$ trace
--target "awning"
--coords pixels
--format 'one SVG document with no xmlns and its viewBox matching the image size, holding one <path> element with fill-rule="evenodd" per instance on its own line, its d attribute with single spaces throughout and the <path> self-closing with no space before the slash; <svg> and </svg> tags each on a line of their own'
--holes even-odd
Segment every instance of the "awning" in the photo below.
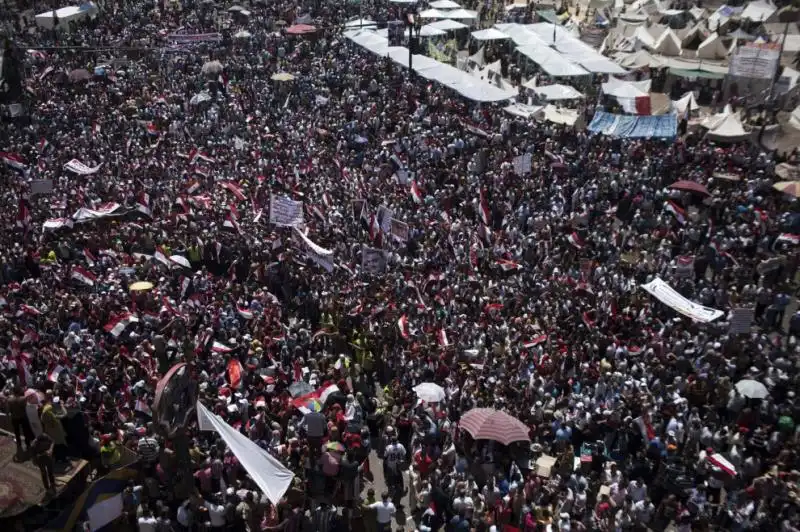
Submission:
<svg viewBox="0 0 800 532">
<path fill-rule="evenodd" d="M 725 75 L 723 74 L 705 71 L 703 70 L 690 70 L 675 68 L 670 68 L 668 73 L 675 76 L 687 78 L 718 79 L 724 79 Z"/>
</svg>

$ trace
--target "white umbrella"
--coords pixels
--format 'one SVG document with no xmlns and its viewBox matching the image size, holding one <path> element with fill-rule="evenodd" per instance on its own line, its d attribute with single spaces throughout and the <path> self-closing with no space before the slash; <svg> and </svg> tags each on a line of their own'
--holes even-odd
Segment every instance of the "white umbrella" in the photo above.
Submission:
<svg viewBox="0 0 800 532">
<path fill-rule="evenodd" d="M 443 18 L 447 18 L 444 12 L 440 11 L 436 9 L 428 9 L 420 12 L 418 15 L 421 18 L 435 18 L 439 19 Z"/>
<path fill-rule="evenodd" d="M 429 403 L 442 401 L 445 397 L 445 392 L 443 388 L 437 384 L 428 382 L 417 385 L 414 389 L 414 391 L 420 399 Z"/>
<path fill-rule="evenodd" d="M 367 19 L 359 18 L 345 23 L 345 28 L 373 28 L 377 27 L 377 22 Z"/>
<path fill-rule="evenodd" d="M 252 33 L 249 32 L 249 31 L 244 30 L 237 32 L 234 36 L 234 38 L 239 39 L 248 39 L 252 37 Z"/>
<path fill-rule="evenodd" d="M 229 13 L 230 12 L 240 12 L 245 10 L 245 8 L 239 5 L 235 5 L 228 8 Z"/>
<path fill-rule="evenodd" d="M 452 0 L 437 0 L 430 3 L 430 7 L 436 9 L 458 9 L 462 7 L 462 6 Z"/>
<path fill-rule="evenodd" d="M 736 383 L 735 388 L 742 396 L 753 399 L 763 399 L 770 395 L 765 385 L 755 380 L 745 379 Z"/>
<path fill-rule="evenodd" d="M 191 265 L 189 261 L 185 257 L 178 255 L 173 255 L 169 257 L 169 260 L 176 264 L 186 268 L 191 268 Z"/>
<path fill-rule="evenodd" d="M 444 15 L 444 18 L 455 19 L 477 19 L 477 12 L 463 9 L 454 9 L 456 10 L 446 12 Z"/>
<path fill-rule="evenodd" d="M 221 62 L 216 60 L 212 60 L 214 61 L 209 61 L 205 63 L 202 67 L 201 72 L 205 75 L 217 75 L 223 71 L 224 67 Z"/>
</svg>

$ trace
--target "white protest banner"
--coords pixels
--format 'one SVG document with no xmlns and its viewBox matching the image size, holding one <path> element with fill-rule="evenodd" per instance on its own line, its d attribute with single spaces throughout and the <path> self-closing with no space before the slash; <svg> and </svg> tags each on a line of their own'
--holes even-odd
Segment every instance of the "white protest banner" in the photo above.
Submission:
<svg viewBox="0 0 800 532">
<path fill-rule="evenodd" d="M 90 175 L 95 173 L 99 171 L 102 166 L 102 163 L 93 168 L 89 167 L 77 159 L 73 159 L 65 164 L 63 168 L 66 170 L 73 172 L 80 175 Z"/>
<path fill-rule="evenodd" d="M 755 308 L 736 308 L 732 309 L 730 320 L 729 331 L 730 334 L 746 334 L 750 332 L 750 328 L 755 316 Z"/>
<path fill-rule="evenodd" d="M 294 227 L 294 231 L 295 239 L 305 253 L 307 258 L 320 266 L 328 272 L 332 272 L 334 268 L 333 251 L 323 248 L 312 241 L 307 237 L 305 233 Z"/>
<path fill-rule="evenodd" d="M 304 223 L 304 210 L 302 201 L 296 201 L 284 196 L 271 196 L 270 201 L 270 223 L 280 226 L 289 227 L 293 227 Z"/>
<path fill-rule="evenodd" d="M 42 179 L 40 180 L 35 180 L 31 181 L 30 186 L 30 192 L 31 196 L 39 194 L 53 194 L 53 183 L 52 179 Z"/>
<path fill-rule="evenodd" d="M 367 247 L 365 247 L 362 252 L 362 269 L 364 273 L 375 275 L 381 275 L 386 271 L 387 265 L 387 255 L 383 250 Z"/>
<path fill-rule="evenodd" d="M 688 299 L 681 295 L 660 278 L 656 276 L 655 280 L 640 286 L 646 291 L 663 303 L 678 312 L 696 321 L 703 323 L 711 322 L 721 317 L 724 313 L 719 310 L 703 306 Z"/>
<path fill-rule="evenodd" d="M 513 163 L 514 171 L 517 175 L 523 176 L 529 174 L 532 168 L 532 155 L 529 153 L 525 153 L 525 154 L 518 156 L 513 159 Z"/>
<path fill-rule="evenodd" d="M 761 45 L 753 43 L 738 48 L 731 58 L 729 72 L 731 76 L 750 78 L 772 79 L 780 60 L 780 48 L 776 46 L 776 43 L 765 43 Z"/>
<path fill-rule="evenodd" d="M 100 205 L 94 209 L 85 208 L 81 208 L 73 214 L 72 218 L 76 223 L 80 223 L 93 220 L 117 216 L 125 215 L 125 209 L 118 203 L 111 202 Z"/>
<path fill-rule="evenodd" d="M 386 207 L 382 205 L 378 208 L 376 215 L 376 220 L 382 231 L 388 233 L 391 228 L 391 222 L 393 215 L 393 211 Z"/>
<path fill-rule="evenodd" d="M 409 226 L 404 222 L 397 220 L 393 218 L 391 221 L 391 234 L 393 238 L 401 242 L 407 242 L 409 238 Z"/>
</svg>

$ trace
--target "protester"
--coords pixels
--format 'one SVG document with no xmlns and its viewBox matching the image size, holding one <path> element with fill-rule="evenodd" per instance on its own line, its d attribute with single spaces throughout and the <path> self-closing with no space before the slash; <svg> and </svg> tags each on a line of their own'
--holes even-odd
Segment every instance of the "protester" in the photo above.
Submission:
<svg viewBox="0 0 800 532">
<path fill-rule="evenodd" d="M 120 467 L 122 446 L 140 453 L 142 475 L 125 495 L 127 517 L 142 530 L 199 527 L 251 530 L 389 530 L 405 508 L 419 530 L 635 529 L 650 525 L 798 528 L 798 313 L 796 299 L 798 201 L 772 189 L 777 163 L 797 161 L 744 143 L 718 146 L 692 133 L 676 141 L 615 139 L 507 114 L 503 104 L 477 104 L 345 42 L 338 27 L 350 17 L 399 18 L 397 8 L 372 3 L 252 4 L 249 17 L 212 4 L 127 2 L 102 8 L 97 17 L 54 32 L 17 22 L 17 46 L 25 49 L 30 123 L 2 123 L 5 236 L 0 240 L 4 377 L 19 447 L 22 391 L 42 392 L 41 425 L 58 461 L 98 449 L 104 469 Z M 189 416 L 185 436 L 160 430 L 153 411 L 156 383 L 178 362 L 187 362 L 201 402 L 291 470 L 296 479 L 279 504 L 269 502 L 222 439 Z M 503 410 L 524 426 L 524 438 L 508 443 L 472 437 L 460 419 L 475 407 Z M 675 311 L 679 298 L 658 299 L 639 287 L 658 279 L 698 305 Z M 188 443 L 194 491 L 181 494 L 179 439 Z M 277 22 L 306 16 L 321 29 L 311 36 L 291 35 Z M 743 396 L 736 385 L 745 378 L 765 385 L 767 397 Z M 436 383 L 444 395 L 431 401 L 413 390 L 421 383 Z M 383 461 L 381 471 L 370 471 L 368 457 L 373 446 Z M 697 183 L 694 190 L 668 188 L 679 179 Z M 556 459 L 546 472 L 536 462 L 547 456 Z"/>
</svg>

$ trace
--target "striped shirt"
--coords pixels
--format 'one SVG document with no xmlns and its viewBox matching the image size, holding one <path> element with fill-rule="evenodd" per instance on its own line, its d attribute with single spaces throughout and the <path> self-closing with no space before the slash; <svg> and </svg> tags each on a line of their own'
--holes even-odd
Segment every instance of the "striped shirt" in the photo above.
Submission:
<svg viewBox="0 0 800 532">
<path fill-rule="evenodd" d="M 143 461 L 147 463 L 153 463 L 158 459 L 160 448 L 156 438 L 145 436 L 140 439 L 137 447 L 138 453 Z"/>
</svg>

